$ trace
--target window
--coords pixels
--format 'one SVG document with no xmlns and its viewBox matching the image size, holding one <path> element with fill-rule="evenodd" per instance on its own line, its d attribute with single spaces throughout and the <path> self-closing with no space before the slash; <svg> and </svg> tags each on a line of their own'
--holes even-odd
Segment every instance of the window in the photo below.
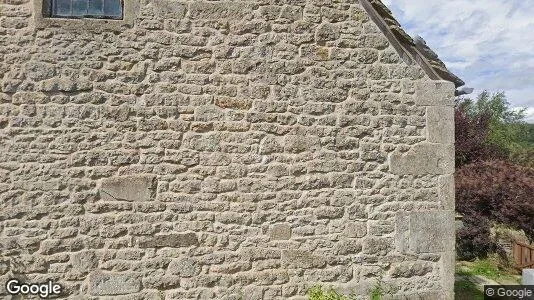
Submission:
<svg viewBox="0 0 534 300">
<path fill-rule="evenodd" d="M 33 14 L 35 22 L 36 29 L 44 29 L 52 27 L 65 29 L 69 30 L 100 33 L 106 31 L 121 32 L 128 28 L 133 28 L 140 10 L 140 0 L 32 0 L 34 11 L 39 13 Z M 2 7 L 0 3 L 0 12 Z"/>
<path fill-rule="evenodd" d="M 45 4 L 43 12 L 48 14 L 47 17 L 58 18 L 94 18 L 117 19 L 123 19 L 123 0 L 45 0 L 43 4 Z"/>
</svg>

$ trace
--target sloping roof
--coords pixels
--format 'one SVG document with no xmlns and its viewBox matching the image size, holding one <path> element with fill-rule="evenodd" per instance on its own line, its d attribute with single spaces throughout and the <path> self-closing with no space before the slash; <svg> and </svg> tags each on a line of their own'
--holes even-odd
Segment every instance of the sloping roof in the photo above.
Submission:
<svg viewBox="0 0 534 300">
<path fill-rule="evenodd" d="M 425 41 L 421 37 L 417 37 L 415 40 L 406 33 L 395 19 L 391 11 L 379 0 L 360 0 L 362 5 L 372 19 L 387 37 L 406 63 L 411 64 L 415 61 L 421 66 L 431 79 L 440 80 L 445 80 L 453 82 L 457 88 L 464 85 L 465 82 L 448 70 L 443 62 L 439 59 L 438 55 L 427 46 Z"/>
</svg>

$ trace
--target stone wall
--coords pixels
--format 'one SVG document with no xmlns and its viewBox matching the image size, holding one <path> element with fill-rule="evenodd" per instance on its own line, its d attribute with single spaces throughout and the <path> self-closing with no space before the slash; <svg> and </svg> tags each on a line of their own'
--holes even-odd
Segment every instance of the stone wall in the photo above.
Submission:
<svg viewBox="0 0 534 300">
<path fill-rule="evenodd" d="M 401 298 L 452 299 L 454 246 L 453 143 L 453 83 L 430 80 L 418 65 L 407 66 L 357 1 L 302 0 L 214 1 L 126 0 L 129 6 L 125 21 L 85 20 L 46 20 L 40 16 L 40 0 L 3 0 L 0 11 L 1 98 L 0 112 L 0 294 L 5 295 L 5 282 L 14 276 L 30 283 L 52 279 L 64 286 L 64 295 L 124 299 L 305 299 L 306 289 L 318 283 L 366 298 L 379 280 L 390 295 Z"/>
</svg>

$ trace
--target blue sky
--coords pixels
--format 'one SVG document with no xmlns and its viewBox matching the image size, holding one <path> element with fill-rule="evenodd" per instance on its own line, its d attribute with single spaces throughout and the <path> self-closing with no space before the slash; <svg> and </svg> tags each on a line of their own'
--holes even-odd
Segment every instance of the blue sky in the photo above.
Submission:
<svg viewBox="0 0 534 300">
<path fill-rule="evenodd" d="M 437 53 L 451 71 L 464 80 L 467 86 L 475 88 L 475 96 L 483 90 L 493 92 L 504 91 L 512 107 L 527 107 L 527 121 L 534 124 L 534 2 L 521 0 L 382 0 L 392 10 L 396 18 L 411 36 L 418 35 L 422 36 L 430 47 Z"/>
</svg>

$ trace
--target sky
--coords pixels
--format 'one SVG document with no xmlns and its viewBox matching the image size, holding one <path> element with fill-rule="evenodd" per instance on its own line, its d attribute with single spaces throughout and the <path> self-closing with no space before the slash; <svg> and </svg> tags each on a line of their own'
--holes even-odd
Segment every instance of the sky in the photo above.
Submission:
<svg viewBox="0 0 534 300">
<path fill-rule="evenodd" d="M 383 0 L 403 27 L 412 37 L 418 35 L 424 38 L 430 48 L 434 50 L 451 71 L 465 81 L 467 87 L 475 88 L 472 98 L 484 90 L 492 92 L 504 92 L 513 108 L 527 108 L 527 121 L 534 124 L 534 6 L 532 1 L 518 0 Z"/>
</svg>

